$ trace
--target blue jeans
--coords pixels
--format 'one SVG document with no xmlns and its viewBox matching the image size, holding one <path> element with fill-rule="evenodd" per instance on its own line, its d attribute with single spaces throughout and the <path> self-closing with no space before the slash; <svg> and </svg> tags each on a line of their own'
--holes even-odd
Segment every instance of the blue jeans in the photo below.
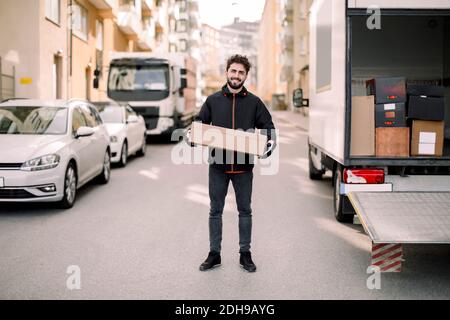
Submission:
<svg viewBox="0 0 450 320">
<path fill-rule="evenodd" d="M 246 252 L 250 251 L 252 224 L 251 196 L 252 192 L 253 171 L 249 171 L 244 173 L 232 174 L 226 173 L 219 169 L 209 166 L 209 190 L 210 202 L 209 227 L 210 251 L 221 252 L 222 230 L 222 216 L 230 179 L 236 194 L 236 199 L 239 215 L 239 240 L 240 252 Z"/>
</svg>

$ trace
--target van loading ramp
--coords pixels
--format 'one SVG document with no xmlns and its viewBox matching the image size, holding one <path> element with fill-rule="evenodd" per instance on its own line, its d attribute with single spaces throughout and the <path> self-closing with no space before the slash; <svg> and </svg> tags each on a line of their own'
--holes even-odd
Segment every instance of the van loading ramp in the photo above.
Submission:
<svg viewBox="0 0 450 320">
<path fill-rule="evenodd" d="M 378 266 L 381 272 L 401 272 L 402 252 L 402 244 L 450 244 L 450 192 L 350 192 L 348 196 L 366 232 L 372 240 L 372 266 Z"/>
</svg>

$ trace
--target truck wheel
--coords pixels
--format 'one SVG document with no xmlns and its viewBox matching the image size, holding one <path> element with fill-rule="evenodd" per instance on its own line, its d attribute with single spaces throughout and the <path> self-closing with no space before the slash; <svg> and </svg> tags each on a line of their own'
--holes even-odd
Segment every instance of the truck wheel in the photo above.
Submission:
<svg viewBox="0 0 450 320">
<path fill-rule="evenodd" d="M 312 180 L 322 180 L 324 172 L 323 170 L 317 170 L 314 166 L 313 161 L 312 163 L 311 148 L 309 148 L 308 156 L 309 162 L 309 178 Z"/>
<path fill-rule="evenodd" d="M 342 179 L 342 167 L 338 164 L 335 169 L 334 175 L 334 190 L 333 194 L 334 210 L 334 215 L 337 221 L 342 222 L 352 222 L 353 220 L 353 215 L 345 215 L 343 211 L 343 206 L 344 198 L 345 196 L 340 194 L 340 190 Z"/>
</svg>

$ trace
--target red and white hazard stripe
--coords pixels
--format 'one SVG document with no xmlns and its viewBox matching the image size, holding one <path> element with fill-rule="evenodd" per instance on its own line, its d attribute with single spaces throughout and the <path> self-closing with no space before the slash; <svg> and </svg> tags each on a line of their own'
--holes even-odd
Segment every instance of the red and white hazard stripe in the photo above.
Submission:
<svg viewBox="0 0 450 320">
<path fill-rule="evenodd" d="M 401 264 L 403 260 L 402 249 L 402 244 L 372 244 L 372 265 L 379 267 L 381 272 L 401 272 Z"/>
</svg>

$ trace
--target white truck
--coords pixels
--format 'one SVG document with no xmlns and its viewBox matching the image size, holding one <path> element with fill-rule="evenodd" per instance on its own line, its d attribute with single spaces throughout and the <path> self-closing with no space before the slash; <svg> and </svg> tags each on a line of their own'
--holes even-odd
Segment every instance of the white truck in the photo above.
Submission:
<svg viewBox="0 0 450 320">
<path fill-rule="evenodd" d="M 108 80 L 107 93 L 109 98 L 118 102 L 128 103 L 136 112 L 144 117 L 148 135 L 170 135 L 175 129 L 188 127 L 195 117 L 196 109 L 196 71 L 197 61 L 183 53 L 168 53 L 164 54 L 137 52 L 112 52 Z"/>
<path fill-rule="evenodd" d="M 298 107 L 309 107 L 309 173 L 311 180 L 320 179 L 327 170 L 332 171 L 332 181 L 334 188 L 334 215 L 339 222 L 351 222 L 356 212 L 373 243 L 393 244 L 412 243 L 450 243 L 450 137 L 447 132 L 450 125 L 450 0 L 315 0 L 310 9 L 310 61 L 309 100 L 303 99 L 302 89 L 294 91 L 294 105 Z M 366 95 L 366 81 L 378 77 L 394 77 L 403 76 L 408 83 L 438 83 L 445 88 L 446 116 L 445 120 L 446 134 L 442 156 L 411 156 L 397 157 L 355 156 L 351 154 L 352 97 Z M 374 245 L 374 249 L 383 250 Z"/>
</svg>

